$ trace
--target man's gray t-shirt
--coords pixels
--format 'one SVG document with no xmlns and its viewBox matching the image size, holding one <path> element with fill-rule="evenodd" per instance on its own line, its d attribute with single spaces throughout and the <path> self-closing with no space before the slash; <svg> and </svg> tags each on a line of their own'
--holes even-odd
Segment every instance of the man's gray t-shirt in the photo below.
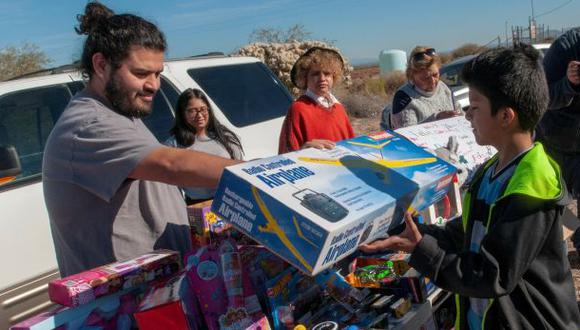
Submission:
<svg viewBox="0 0 580 330">
<path fill-rule="evenodd" d="M 48 139 L 44 154 L 43 169 L 44 194 L 61 276 L 65 276 L 118 260 L 137 256 L 159 248 L 177 250 L 183 254 L 192 248 L 185 204 L 177 187 L 158 182 L 130 179 L 128 175 L 138 163 L 154 150 L 163 147 L 140 120 L 127 117 L 110 109 L 107 102 L 84 90 L 73 98 L 56 124 Z"/>
</svg>

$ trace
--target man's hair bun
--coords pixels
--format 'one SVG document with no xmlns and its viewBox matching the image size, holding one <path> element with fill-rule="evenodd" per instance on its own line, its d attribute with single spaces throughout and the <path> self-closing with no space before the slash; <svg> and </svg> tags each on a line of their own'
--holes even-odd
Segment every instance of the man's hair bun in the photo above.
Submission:
<svg viewBox="0 0 580 330">
<path fill-rule="evenodd" d="M 75 28 L 76 32 L 81 35 L 88 35 L 90 34 L 104 24 L 111 17 L 115 15 L 115 14 L 112 10 L 100 3 L 96 2 L 91 2 L 86 5 L 84 14 L 80 15 L 81 14 L 77 15 L 77 19 L 79 22 L 79 26 Z"/>
</svg>

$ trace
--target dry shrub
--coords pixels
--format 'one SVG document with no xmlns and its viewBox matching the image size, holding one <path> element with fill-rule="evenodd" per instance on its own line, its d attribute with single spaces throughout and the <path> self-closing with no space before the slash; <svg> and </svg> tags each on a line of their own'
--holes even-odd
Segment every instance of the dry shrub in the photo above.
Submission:
<svg viewBox="0 0 580 330">
<path fill-rule="evenodd" d="M 442 64 L 448 63 L 454 59 L 452 54 L 448 52 L 444 53 L 439 53 L 439 56 L 441 60 Z"/>
<path fill-rule="evenodd" d="M 368 78 L 368 79 L 364 81 L 364 90 L 369 94 L 379 95 L 384 93 L 385 89 L 385 83 L 384 79 L 380 78 Z"/>
<path fill-rule="evenodd" d="M 290 77 L 290 71 L 296 60 L 308 49 L 315 46 L 333 49 L 341 53 L 345 62 L 345 68 L 343 84 L 349 85 L 351 81 L 351 73 L 353 69 L 348 60 L 338 49 L 324 42 L 318 41 L 294 41 L 286 43 L 252 43 L 241 48 L 233 56 L 250 56 L 258 58 L 268 66 L 273 73 L 279 78 L 294 96 L 299 96 L 302 92 L 292 84 Z"/>
<path fill-rule="evenodd" d="M 451 52 L 452 59 L 454 59 L 465 56 L 469 55 L 478 54 L 485 50 L 486 50 L 486 48 L 482 46 L 472 43 L 467 43 L 457 48 Z"/>
<path fill-rule="evenodd" d="M 400 71 L 394 71 L 385 75 L 384 79 L 384 92 L 390 99 L 397 90 L 407 82 L 407 78 L 404 72 Z"/>
<path fill-rule="evenodd" d="M 344 106 L 350 118 L 373 118 L 378 116 L 382 111 L 387 102 L 387 98 L 384 95 L 357 93 L 350 92 L 340 97 L 339 100 Z"/>
</svg>

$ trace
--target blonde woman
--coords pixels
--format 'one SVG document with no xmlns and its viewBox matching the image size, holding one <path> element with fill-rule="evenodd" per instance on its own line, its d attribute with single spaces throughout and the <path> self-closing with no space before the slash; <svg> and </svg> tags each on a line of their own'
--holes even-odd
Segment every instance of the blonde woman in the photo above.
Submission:
<svg viewBox="0 0 580 330">
<path fill-rule="evenodd" d="M 441 66 L 441 60 L 434 48 L 422 46 L 417 46 L 412 51 L 407 64 L 406 74 L 408 81 L 405 85 L 398 89 L 393 98 L 392 104 L 391 125 L 393 129 L 419 124 L 425 122 L 437 120 L 452 117 L 460 114 L 460 106 L 454 99 L 451 91 L 439 78 L 439 70 Z"/>
</svg>

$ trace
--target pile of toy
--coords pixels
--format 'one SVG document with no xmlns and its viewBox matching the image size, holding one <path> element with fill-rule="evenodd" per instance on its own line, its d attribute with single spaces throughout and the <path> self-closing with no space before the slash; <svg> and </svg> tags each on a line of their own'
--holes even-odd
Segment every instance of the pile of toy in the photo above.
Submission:
<svg viewBox="0 0 580 330">
<path fill-rule="evenodd" d="M 305 274 L 262 246 L 255 243 L 222 221 L 207 208 L 208 203 L 191 206 L 192 236 L 199 246 L 182 260 L 177 252 L 158 250 L 130 260 L 107 265 L 51 282 L 49 286 L 50 299 L 61 306 L 56 309 L 34 317 L 17 325 L 12 329 L 160 329 L 276 329 L 313 328 L 321 323 L 339 329 L 355 326 L 362 328 L 388 329 L 388 325 L 400 323 L 414 307 L 424 304 L 432 285 L 407 264 L 408 255 L 399 253 L 376 256 L 350 256 L 340 263 L 313 276 Z"/>
<path fill-rule="evenodd" d="M 357 251 L 359 245 L 382 237 L 401 222 L 405 211 L 422 211 L 425 216 L 433 218 L 443 213 L 447 217 L 457 212 L 461 204 L 449 202 L 458 198 L 456 168 L 391 131 L 339 142 L 333 150 L 307 149 L 279 156 L 251 161 L 227 168 L 222 177 L 214 200 L 187 207 L 194 249 L 183 257 L 172 251 L 155 251 L 133 259 L 104 266 L 52 282 L 49 287 L 50 298 L 61 307 L 16 325 L 13 329 L 197 329 L 324 329 L 363 328 L 385 329 L 408 321 L 412 315 L 429 314 L 431 305 L 426 301 L 432 284 L 407 264 L 408 255 L 396 253 L 366 256 Z M 416 326 L 435 327 L 432 315 L 428 315 Z M 454 213 L 450 208 L 452 204 L 457 206 Z"/>
</svg>

